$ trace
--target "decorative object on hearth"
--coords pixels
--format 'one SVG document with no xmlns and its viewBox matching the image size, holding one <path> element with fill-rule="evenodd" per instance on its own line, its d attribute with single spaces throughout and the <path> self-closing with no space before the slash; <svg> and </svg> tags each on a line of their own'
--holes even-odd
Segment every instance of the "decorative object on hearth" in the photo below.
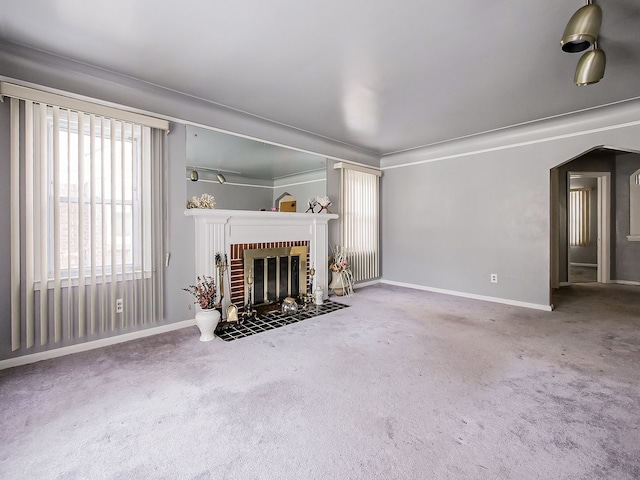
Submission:
<svg viewBox="0 0 640 480">
<path fill-rule="evenodd" d="M 204 193 L 199 197 L 195 196 L 187 200 L 186 209 L 215 209 L 216 205 L 214 196 L 206 193 Z"/>
<path fill-rule="evenodd" d="M 254 281 L 253 270 L 249 269 L 246 280 L 247 288 L 247 303 L 245 308 L 245 312 L 246 316 L 255 316 L 255 312 L 252 309 L 251 299 L 252 297 L 252 290 Z"/>
<path fill-rule="evenodd" d="M 214 332 L 217 325 L 220 320 L 220 312 L 216 309 L 217 305 L 217 290 L 213 276 L 198 276 L 196 284 L 183 289 L 195 297 L 195 304 L 199 305 L 201 310 L 196 313 L 196 324 L 201 332 L 200 341 L 204 342 L 213 340 L 215 337 Z"/>
<path fill-rule="evenodd" d="M 238 310 L 236 305 L 232 303 L 227 308 L 227 316 L 226 321 L 231 323 L 232 322 L 237 322 L 239 321 Z"/>
<path fill-rule="evenodd" d="M 317 204 L 321 207 L 318 213 L 320 213 L 324 210 L 327 213 L 332 213 L 328 207 L 333 203 L 329 200 L 328 196 L 319 196 L 316 198 Z"/>
<path fill-rule="evenodd" d="M 220 297 L 219 303 L 221 304 L 224 297 L 224 274 L 227 270 L 229 265 L 228 264 L 228 260 L 226 252 L 224 255 L 219 252 L 215 253 L 215 260 L 216 268 L 218 272 L 218 276 L 220 289 L 219 293 Z"/>
<path fill-rule="evenodd" d="M 324 292 L 321 286 L 318 285 L 314 293 L 314 303 L 317 305 L 322 305 L 324 302 Z"/>
<path fill-rule="evenodd" d="M 350 269 L 345 249 L 339 246 L 334 246 L 332 249 L 333 254 L 329 262 L 329 268 L 332 273 L 332 280 L 329 287 L 336 295 L 340 296 L 344 295 L 349 296 L 353 293 L 353 275 Z"/>
<path fill-rule="evenodd" d="M 316 197 L 312 197 L 308 199 L 308 208 L 305 213 L 310 213 L 308 212 L 315 213 L 315 208 L 318 204 L 317 199 Z"/>
<path fill-rule="evenodd" d="M 290 297 L 287 297 L 283 300 L 281 310 L 284 315 L 292 315 L 296 313 L 297 313 L 299 308 L 297 303 L 294 298 Z"/>
</svg>

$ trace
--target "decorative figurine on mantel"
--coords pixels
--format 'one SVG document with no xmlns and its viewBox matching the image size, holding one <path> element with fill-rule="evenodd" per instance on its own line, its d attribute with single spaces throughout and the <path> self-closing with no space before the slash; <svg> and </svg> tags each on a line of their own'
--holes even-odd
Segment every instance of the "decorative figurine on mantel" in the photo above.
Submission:
<svg viewBox="0 0 640 480">
<path fill-rule="evenodd" d="M 333 213 L 327 208 L 333 203 L 330 201 L 328 196 L 319 196 L 316 198 L 317 204 L 319 204 L 321 208 L 318 213 L 320 213 L 324 210 L 329 214 Z"/>
<path fill-rule="evenodd" d="M 318 203 L 316 197 L 312 197 L 308 199 L 308 208 L 305 213 L 310 213 L 308 212 L 315 213 L 315 208 Z"/>
</svg>

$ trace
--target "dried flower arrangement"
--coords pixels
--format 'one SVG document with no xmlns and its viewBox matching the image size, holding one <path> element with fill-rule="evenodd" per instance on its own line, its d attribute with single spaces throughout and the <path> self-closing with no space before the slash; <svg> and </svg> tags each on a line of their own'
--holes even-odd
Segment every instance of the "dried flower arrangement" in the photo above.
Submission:
<svg viewBox="0 0 640 480">
<path fill-rule="evenodd" d="M 347 255 L 344 248 L 339 246 L 332 246 L 332 255 L 329 261 L 329 267 L 332 272 L 334 272 L 334 276 L 338 277 L 334 284 L 334 288 L 339 288 L 343 289 L 345 295 L 350 296 L 353 292 L 353 274 L 349 266 Z"/>
<path fill-rule="evenodd" d="M 214 209 L 216 206 L 216 202 L 214 196 L 206 193 L 204 193 L 199 197 L 195 196 L 187 200 L 187 208 L 190 209 L 196 208 L 197 209 Z"/>
<path fill-rule="evenodd" d="M 199 305 L 201 309 L 212 309 L 218 306 L 217 299 L 217 290 L 213 276 L 198 276 L 196 285 L 191 285 L 187 288 L 183 288 L 183 290 L 188 292 L 194 296 L 196 300 L 194 303 Z"/>
</svg>

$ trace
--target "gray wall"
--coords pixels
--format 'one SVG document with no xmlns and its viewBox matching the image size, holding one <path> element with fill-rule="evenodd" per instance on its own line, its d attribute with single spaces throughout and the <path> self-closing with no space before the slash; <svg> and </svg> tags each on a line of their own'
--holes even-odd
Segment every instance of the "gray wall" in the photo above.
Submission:
<svg viewBox="0 0 640 480">
<path fill-rule="evenodd" d="M 640 282 L 640 242 L 629 242 L 626 237 L 630 233 L 629 222 L 629 177 L 640 168 L 640 154 L 617 153 L 616 158 L 616 213 L 614 225 L 615 245 L 616 256 L 612 266 L 613 273 L 615 279 L 636 282 Z"/>
<path fill-rule="evenodd" d="M 431 289 L 447 290 L 467 295 L 478 295 L 541 306 L 551 304 L 551 215 L 558 211 L 551 204 L 551 169 L 579 156 L 597 146 L 635 150 L 640 149 L 640 102 L 634 101 L 549 120 L 383 157 L 381 163 L 384 173 L 382 184 L 382 256 L 384 280 Z M 498 284 L 490 283 L 490 273 L 498 273 Z"/>
<path fill-rule="evenodd" d="M 167 174 L 168 240 L 167 251 L 171 254 L 169 266 L 165 270 L 165 316 L 158 324 L 166 324 L 193 318 L 194 314 L 190 297 L 180 289 L 194 282 L 195 273 L 193 219 L 183 215 L 188 194 L 185 177 L 186 155 L 186 120 L 298 148 L 325 156 L 329 155 L 377 166 L 378 157 L 368 152 L 353 148 L 299 131 L 207 103 L 147 84 L 24 48 L 0 43 L 0 80 L 28 82 L 130 107 L 180 120 L 171 122 L 171 130 L 166 142 L 167 162 L 165 169 Z M 10 265 L 9 170 L 8 103 L 0 104 L 0 191 L 0 199 L 5 207 L 0 213 L 1 244 L 0 261 L 0 359 L 33 353 L 51 348 L 50 346 L 10 351 Z M 228 200 L 226 193 L 217 193 L 216 199 L 222 209 Z M 272 205 L 272 189 L 264 189 L 268 194 L 265 207 Z M 143 325 L 135 329 L 149 328 L 155 325 Z"/>
<path fill-rule="evenodd" d="M 590 193 L 589 198 L 589 243 L 585 246 L 573 246 L 569 245 L 569 255 L 570 263 L 577 263 L 597 265 L 597 235 L 598 231 L 597 216 L 597 178 L 579 178 L 570 180 L 570 189 L 588 189 Z"/>
<path fill-rule="evenodd" d="M 199 181 L 195 182 L 188 180 L 185 181 L 187 188 L 187 198 L 200 195 L 206 193 L 213 195 L 216 201 L 216 208 L 220 209 L 237 210 L 248 210 L 257 211 L 261 209 L 267 210 L 271 208 L 272 200 L 272 188 L 268 186 L 253 186 L 250 184 L 230 184 L 230 177 L 225 184 L 221 184 L 216 181 L 212 182 Z M 201 174 L 200 176 L 201 180 L 205 176 Z"/>
</svg>

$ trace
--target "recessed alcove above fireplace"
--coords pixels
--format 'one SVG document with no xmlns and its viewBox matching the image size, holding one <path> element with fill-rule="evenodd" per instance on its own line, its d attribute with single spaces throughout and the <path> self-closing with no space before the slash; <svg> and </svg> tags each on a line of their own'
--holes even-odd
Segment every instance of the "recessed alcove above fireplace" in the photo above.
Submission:
<svg viewBox="0 0 640 480">
<path fill-rule="evenodd" d="M 233 302 L 239 307 L 243 306 L 245 301 L 246 275 L 244 268 L 244 251 L 252 249 L 277 249 L 303 246 L 307 247 L 303 277 L 302 285 L 308 285 L 307 272 L 312 265 L 315 269 L 314 285 L 322 286 L 326 296 L 328 281 L 328 222 L 339 217 L 335 214 L 322 214 L 257 211 L 244 211 L 209 209 L 186 209 L 185 215 L 193 217 L 195 222 L 195 266 L 194 277 L 200 275 L 217 275 L 215 260 L 216 253 L 226 254 L 230 264 L 229 273 L 224 276 L 222 312 L 226 312 L 226 307 Z M 280 275 L 280 269 L 276 267 L 275 274 Z M 266 255 L 279 258 L 283 255 Z M 286 280 L 290 283 L 290 273 Z"/>
</svg>

